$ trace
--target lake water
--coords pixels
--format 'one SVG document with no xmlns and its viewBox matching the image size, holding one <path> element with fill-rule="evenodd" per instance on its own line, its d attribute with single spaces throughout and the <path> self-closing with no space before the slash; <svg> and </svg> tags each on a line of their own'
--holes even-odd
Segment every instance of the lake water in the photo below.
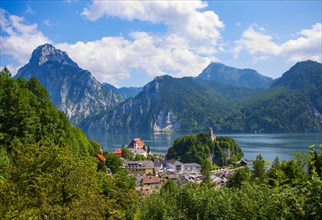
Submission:
<svg viewBox="0 0 322 220">
<path fill-rule="evenodd" d="M 318 133 L 298 133 L 296 134 L 219 134 L 216 136 L 229 136 L 235 139 L 244 152 L 244 159 L 255 159 L 258 154 L 262 154 L 265 160 L 272 162 L 277 155 L 282 160 L 292 159 L 293 152 L 308 152 L 309 150 L 308 146 L 313 144 L 318 147 L 322 142 L 322 134 Z M 120 148 L 123 144 L 127 146 L 133 138 L 139 137 L 144 141 L 146 145 L 149 145 L 153 153 L 166 154 L 168 148 L 173 145 L 174 140 L 185 135 L 181 133 L 177 133 L 173 134 L 148 134 L 126 135 L 111 135 L 109 134 L 103 137 L 91 137 L 96 140 L 103 146 L 104 150 L 113 151 L 117 148 Z"/>
</svg>

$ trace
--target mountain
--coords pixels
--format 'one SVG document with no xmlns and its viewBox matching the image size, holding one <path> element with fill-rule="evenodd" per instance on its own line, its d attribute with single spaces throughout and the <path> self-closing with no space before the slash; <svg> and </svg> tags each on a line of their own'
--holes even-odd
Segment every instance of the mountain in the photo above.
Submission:
<svg viewBox="0 0 322 220">
<path fill-rule="evenodd" d="M 118 133 L 153 132 L 170 131 L 196 131 L 204 129 L 212 124 L 219 123 L 221 116 L 231 111 L 231 109 L 226 100 L 216 95 L 210 90 L 202 86 L 193 79 L 188 77 L 184 78 L 173 78 L 169 76 L 161 76 L 155 78 L 152 82 L 148 83 L 138 95 L 133 98 L 128 99 L 113 110 L 84 120 L 80 125 L 89 135 L 95 131 L 95 133 L 100 132 L 103 134 L 107 132 Z"/>
<path fill-rule="evenodd" d="M 143 88 L 141 87 L 123 87 L 119 88 L 119 89 L 110 84 L 106 83 L 103 83 L 103 84 L 106 88 L 110 89 L 115 92 L 121 95 L 124 100 L 132 97 L 132 98 L 136 96 L 137 94 L 141 92 Z"/>
<path fill-rule="evenodd" d="M 272 83 L 274 79 L 267 77 L 260 74 L 256 71 L 252 69 L 240 69 L 232 67 L 227 66 L 223 64 L 215 62 L 212 62 L 202 71 L 197 78 L 205 80 L 210 80 L 221 83 L 221 84 L 238 86 L 248 88 L 268 88 Z"/>
<path fill-rule="evenodd" d="M 114 107 L 123 100 L 121 96 L 110 89 L 105 87 L 93 77 L 89 71 L 81 69 L 75 62 L 70 59 L 66 53 L 56 48 L 49 44 L 45 44 L 36 48 L 33 52 L 29 62 L 18 71 L 16 78 L 21 77 L 28 79 L 35 77 L 39 80 L 41 84 L 45 86 L 49 93 L 51 100 L 57 108 L 63 111 L 72 123 L 76 125 L 83 119 L 91 115 L 96 114 L 104 110 Z"/>
<path fill-rule="evenodd" d="M 271 87 L 267 90 L 262 92 L 246 102 L 244 104 L 241 110 L 245 117 L 245 130 L 248 132 L 258 131 L 263 132 L 293 132 L 304 131 L 313 132 L 322 131 L 322 64 L 314 61 L 302 61 L 304 62 L 299 62 L 292 67 L 273 83 Z"/>
<path fill-rule="evenodd" d="M 225 84 L 212 80 L 207 80 L 196 78 L 195 80 L 200 84 L 205 87 L 211 90 L 221 97 L 223 97 L 229 101 L 231 105 L 234 105 L 239 104 L 251 98 L 259 93 L 265 89 L 261 88 L 253 88 L 255 89 L 243 87 L 235 85 L 229 85 Z"/>
</svg>

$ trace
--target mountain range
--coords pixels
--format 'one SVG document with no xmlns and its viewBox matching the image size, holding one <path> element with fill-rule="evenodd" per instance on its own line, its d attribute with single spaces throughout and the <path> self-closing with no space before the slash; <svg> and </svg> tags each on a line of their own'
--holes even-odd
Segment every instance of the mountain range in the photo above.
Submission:
<svg viewBox="0 0 322 220">
<path fill-rule="evenodd" d="M 35 49 L 28 64 L 20 69 L 16 77 L 30 78 L 35 77 L 46 87 L 54 104 L 67 115 L 71 122 L 82 129 L 90 136 L 109 133 L 158 132 L 181 131 L 193 132 L 207 129 L 210 125 L 217 132 L 281 132 L 322 131 L 322 67 L 321 63 L 310 61 L 298 62 L 279 78 L 274 80 L 251 69 L 239 69 L 218 63 L 211 63 L 196 77 L 174 78 L 170 76 L 163 76 L 157 77 L 142 88 L 116 88 L 110 84 L 98 82 L 90 72 L 82 69 L 68 57 L 66 53 L 56 49 L 52 45 L 46 44 Z"/>
</svg>

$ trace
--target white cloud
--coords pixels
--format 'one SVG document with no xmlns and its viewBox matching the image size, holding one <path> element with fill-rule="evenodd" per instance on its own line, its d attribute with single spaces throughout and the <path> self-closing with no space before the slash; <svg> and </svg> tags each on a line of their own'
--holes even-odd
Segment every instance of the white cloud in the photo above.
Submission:
<svg viewBox="0 0 322 220">
<path fill-rule="evenodd" d="M 163 23 L 169 28 L 169 32 L 184 38 L 189 45 L 189 47 L 198 53 L 209 54 L 214 54 L 217 44 L 220 39 L 220 30 L 225 26 L 216 13 L 212 11 L 204 11 L 208 4 L 199 0 L 186 2 L 184 1 L 107 1 L 100 1 L 94 0 L 91 5 L 83 10 L 82 14 L 90 20 L 95 21 L 105 16 L 112 16 L 131 21 L 135 19 L 155 23 Z"/>
<path fill-rule="evenodd" d="M 87 42 L 79 41 L 75 43 L 60 43 L 53 45 L 66 52 L 81 68 L 89 70 L 98 80 L 118 84 L 122 80 L 130 77 L 137 70 L 147 73 L 150 77 L 166 74 L 174 76 L 191 76 L 199 73 L 212 61 L 217 60 L 214 56 L 220 36 L 219 30 L 223 28 L 223 24 L 215 13 L 211 11 L 197 11 L 206 7 L 206 3 L 195 1 L 187 3 L 178 1 L 170 2 L 163 1 L 147 2 L 132 1 L 118 2 L 94 1 L 91 6 L 83 11 L 83 15 L 94 21 L 103 16 L 115 16 L 129 20 L 137 19 L 155 23 L 164 23 L 169 28 L 167 33 L 156 35 L 145 32 L 132 32 L 125 37 L 121 35 L 112 37 L 103 37 L 97 40 Z M 3 10 L 1 14 L 1 26 L 7 35 L 1 37 L 2 43 L 5 47 L 6 55 L 10 55 L 17 59 L 21 65 L 27 62 L 33 50 L 39 45 L 52 42 L 40 32 L 36 24 L 26 25 L 23 17 L 10 15 Z M 43 24 L 50 24 L 50 21 L 44 21 Z M 133 7 L 126 7 L 129 3 Z"/>
<path fill-rule="evenodd" d="M 32 9 L 30 5 L 27 5 L 27 7 L 25 11 L 24 10 L 24 14 L 28 14 L 33 15 L 37 12 L 36 11 Z"/>
<path fill-rule="evenodd" d="M 26 63 L 30 57 L 31 54 L 34 49 L 41 44 L 48 43 L 52 42 L 40 32 L 37 28 L 37 24 L 25 24 L 24 18 L 17 16 L 13 15 L 9 15 L 6 11 L 0 8 L 0 26 L 4 33 L 0 36 L 1 46 L 1 55 L 8 55 L 14 57 L 20 65 Z"/>
<path fill-rule="evenodd" d="M 273 56 L 279 56 L 286 57 L 288 61 L 292 62 L 297 61 L 305 60 L 309 59 L 321 62 L 322 60 L 321 50 L 322 46 L 322 23 L 315 23 L 310 29 L 306 29 L 302 30 L 297 34 L 297 38 L 289 40 L 283 43 L 279 43 L 275 41 L 273 37 L 265 33 L 265 29 L 261 28 L 257 28 L 252 26 L 243 32 L 241 40 L 235 41 L 236 45 L 233 51 L 234 53 L 234 57 L 237 58 L 242 50 L 244 50 L 254 56 L 254 59 L 263 60 Z"/>
<path fill-rule="evenodd" d="M 47 19 L 48 20 L 43 20 L 45 21 L 41 22 L 47 26 L 52 26 L 51 21 Z"/>
<path fill-rule="evenodd" d="M 130 77 L 132 69 L 139 69 L 145 72 L 152 77 L 165 74 L 169 74 L 175 76 L 195 75 L 201 72 L 204 67 L 211 61 L 211 58 L 199 56 L 188 49 L 185 39 L 179 37 L 173 34 L 165 37 L 157 37 L 145 32 L 132 32 L 130 40 L 123 37 L 105 37 L 99 40 L 91 42 L 78 42 L 72 45 L 66 43 L 55 45 L 59 48 L 67 52 L 71 58 L 77 62 L 82 68 L 90 70 L 98 80 L 116 84 L 120 80 Z"/>
</svg>

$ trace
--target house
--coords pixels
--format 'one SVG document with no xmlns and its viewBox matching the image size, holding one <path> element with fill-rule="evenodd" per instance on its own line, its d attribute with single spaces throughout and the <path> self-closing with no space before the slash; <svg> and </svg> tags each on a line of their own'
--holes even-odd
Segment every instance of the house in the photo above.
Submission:
<svg viewBox="0 0 322 220">
<path fill-rule="evenodd" d="M 167 160 L 166 163 L 166 167 L 174 170 L 178 172 L 182 172 L 183 170 L 183 163 L 179 162 L 181 161 L 173 160 L 174 159 L 170 160 Z"/>
<path fill-rule="evenodd" d="M 144 197 L 149 196 L 153 191 L 151 186 L 138 186 L 140 187 L 136 187 L 136 192 L 137 192 L 143 196 Z"/>
<path fill-rule="evenodd" d="M 177 172 L 192 172 L 190 171 L 200 172 L 201 170 L 201 165 L 196 163 L 181 163 L 180 161 L 174 160 L 170 160 L 166 161 L 166 166 L 168 169 L 172 169 L 176 171 Z"/>
<path fill-rule="evenodd" d="M 154 165 L 155 170 L 157 173 L 163 170 L 163 162 L 159 160 L 160 161 L 156 161 L 155 160 Z"/>
<path fill-rule="evenodd" d="M 147 153 L 145 149 L 145 145 L 143 141 L 139 138 L 136 138 L 132 140 L 128 146 L 127 149 L 135 154 L 144 155 L 146 158 L 147 154 Z"/>
<path fill-rule="evenodd" d="M 124 167 L 128 170 L 129 174 L 133 174 L 148 175 L 155 174 L 154 163 L 153 161 L 124 161 Z"/>
<path fill-rule="evenodd" d="M 100 153 L 99 153 L 96 155 L 99 160 L 105 163 L 106 162 L 106 158 Z"/>
<path fill-rule="evenodd" d="M 190 171 L 195 171 L 200 172 L 201 170 L 201 165 L 196 163 L 184 163 L 183 166 L 183 171 L 192 172 Z"/>
<path fill-rule="evenodd" d="M 152 175 L 144 177 L 143 177 L 141 181 L 141 183 L 145 186 L 149 186 L 154 187 L 156 188 L 161 186 L 161 179 L 157 176 L 150 176 Z"/>
<path fill-rule="evenodd" d="M 163 176 L 163 180 L 170 180 L 170 179 L 174 181 L 174 182 L 178 182 L 179 178 L 180 180 L 180 175 L 177 173 L 167 173 L 167 174 Z"/>
<path fill-rule="evenodd" d="M 112 153 L 115 155 L 119 157 L 123 156 L 122 155 L 122 150 L 121 149 L 117 149 Z"/>
<path fill-rule="evenodd" d="M 241 160 L 236 163 L 238 163 L 242 166 L 246 166 L 248 164 L 247 161 L 243 160 Z"/>
</svg>

